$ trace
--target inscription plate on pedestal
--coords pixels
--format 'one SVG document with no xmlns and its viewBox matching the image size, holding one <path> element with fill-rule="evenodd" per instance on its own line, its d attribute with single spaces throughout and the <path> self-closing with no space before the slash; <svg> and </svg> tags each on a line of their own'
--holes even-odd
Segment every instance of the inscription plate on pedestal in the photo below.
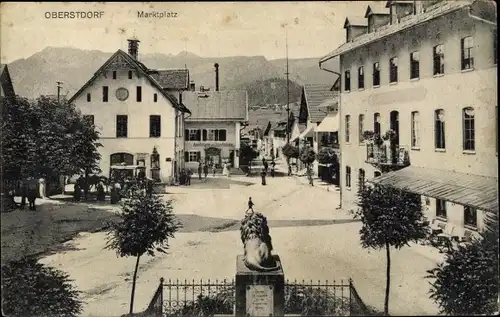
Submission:
<svg viewBox="0 0 500 317">
<path fill-rule="evenodd" d="M 274 289 L 273 285 L 248 285 L 246 291 L 246 316 L 273 316 L 274 308 Z"/>
</svg>

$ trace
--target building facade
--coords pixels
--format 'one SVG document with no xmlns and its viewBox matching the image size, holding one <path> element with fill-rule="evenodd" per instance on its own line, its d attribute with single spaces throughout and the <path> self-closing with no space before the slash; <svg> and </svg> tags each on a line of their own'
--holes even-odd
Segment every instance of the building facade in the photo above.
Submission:
<svg viewBox="0 0 500 317">
<path fill-rule="evenodd" d="M 326 117 L 330 114 L 336 113 L 338 109 L 338 101 L 337 99 L 338 93 L 331 84 L 306 84 L 303 87 L 299 112 L 298 117 L 298 124 L 306 126 L 305 127 L 298 136 L 292 138 L 291 140 L 299 147 L 299 151 L 307 145 L 311 146 L 316 153 L 318 153 L 319 149 L 318 135 L 315 130 L 323 120 Z M 318 174 L 318 164 L 317 160 L 313 164 L 313 170 L 316 175 Z M 304 164 L 299 161 L 299 169 L 305 168 Z"/>
<path fill-rule="evenodd" d="M 239 161 L 240 137 L 242 128 L 248 123 L 248 99 L 246 91 L 242 90 L 228 90 L 224 91 L 190 91 L 183 94 L 183 103 L 191 110 L 191 115 L 186 118 L 184 148 L 185 167 L 196 170 L 200 161 L 210 164 L 214 164 L 219 167 L 225 163 L 235 168 L 239 168 Z"/>
<path fill-rule="evenodd" d="M 168 71 L 151 70 L 138 61 L 138 40 L 129 40 L 129 53 L 118 50 L 69 101 L 82 111 L 83 115 L 95 125 L 100 134 L 99 142 L 103 145 L 99 149 L 101 156 L 100 167 L 104 176 L 111 176 L 112 170 L 118 169 L 125 170 L 127 175 L 132 178 L 138 167 L 144 169 L 147 177 L 163 182 L 171 182 L 175 179 L 179 166 L 183 165 L 183 150 L 184 116 L 190 111 L 179 102 L 181 92 L 189 87 L 189 76 L 187 70 L 180 72 L 178 70 Z M 165 73 L 174 73 L 170 77 Z"/>
<path fill-rule="evenodd" d="M 496 4 L 492 1 L 388 1 L 386 11 L 366 9 L 367 22 L 362 33 L 359 21 L 353 31 L 346 22 L 346 43 L 322 59 L 320 63 L 336 56 L 341 58 L 341 88 L 340 125 L 342 207 L 346 209 L 356 208 L 357 190 L 368 179 L 375 177 L 374 181 L 409 190 L 422 196 L 427 216 L 444 227 L 449 226 L 459 236 L 483 229 L 483 219 L 486 212 L 498 212 L 497 169 L 497 81 Z"/>
</svg>

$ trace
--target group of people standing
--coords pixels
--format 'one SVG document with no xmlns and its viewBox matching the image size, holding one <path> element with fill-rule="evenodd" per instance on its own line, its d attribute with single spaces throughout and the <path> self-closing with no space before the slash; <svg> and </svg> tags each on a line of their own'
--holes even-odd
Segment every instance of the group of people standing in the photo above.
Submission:
<svg viewBox="0 0 500 317">
<path fill-rule="evenodd" d="M 191 178 L 193 173 L 192 173 L 191 169 L 187 168 L 189 169 L 183 169 L 180 171 L 179 180 L 179 184 L 182 185 L 188 186 L 191 185 Z"/>
</svg>

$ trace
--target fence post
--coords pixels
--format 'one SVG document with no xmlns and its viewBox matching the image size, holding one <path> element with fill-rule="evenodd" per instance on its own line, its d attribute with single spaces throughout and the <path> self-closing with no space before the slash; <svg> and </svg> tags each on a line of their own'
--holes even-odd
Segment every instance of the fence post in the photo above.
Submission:
<svg viewBox="0 0 500 317">
<path fill-rule="evenodd" d="M 164 279 L 162 276 L 160 279 L 160 286 L 159 284 L 160 290 L 160 296 L 159 294 L 160 300 L 160 304 L 159 313 L 158 317 L 163 317 L 163 307 L 164 303 L 163 296 L 163 287 Z"/>
<path fill-rule="evenodd" d="M 352 316 L 352 280 L 353 279 L 349 278 L 349 316 Z"/>
</svg>

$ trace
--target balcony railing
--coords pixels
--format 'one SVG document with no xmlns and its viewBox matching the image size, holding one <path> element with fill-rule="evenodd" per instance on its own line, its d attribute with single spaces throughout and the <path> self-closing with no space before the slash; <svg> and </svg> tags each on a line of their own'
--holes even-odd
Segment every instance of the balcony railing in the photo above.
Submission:
<svg viewBox="0 0 500 317">
<path fill-rule="evenodd" d="M 410 165 L 409 153 L 408 148 L 403 146 L 397 145 L 391 145 L 383 144 L 379 145 L 372 143 L 366 145 L 367 153 L 366 162 L 371 164 L 378 165 L 396 166 L 403 167 Z"/>
</svg>

